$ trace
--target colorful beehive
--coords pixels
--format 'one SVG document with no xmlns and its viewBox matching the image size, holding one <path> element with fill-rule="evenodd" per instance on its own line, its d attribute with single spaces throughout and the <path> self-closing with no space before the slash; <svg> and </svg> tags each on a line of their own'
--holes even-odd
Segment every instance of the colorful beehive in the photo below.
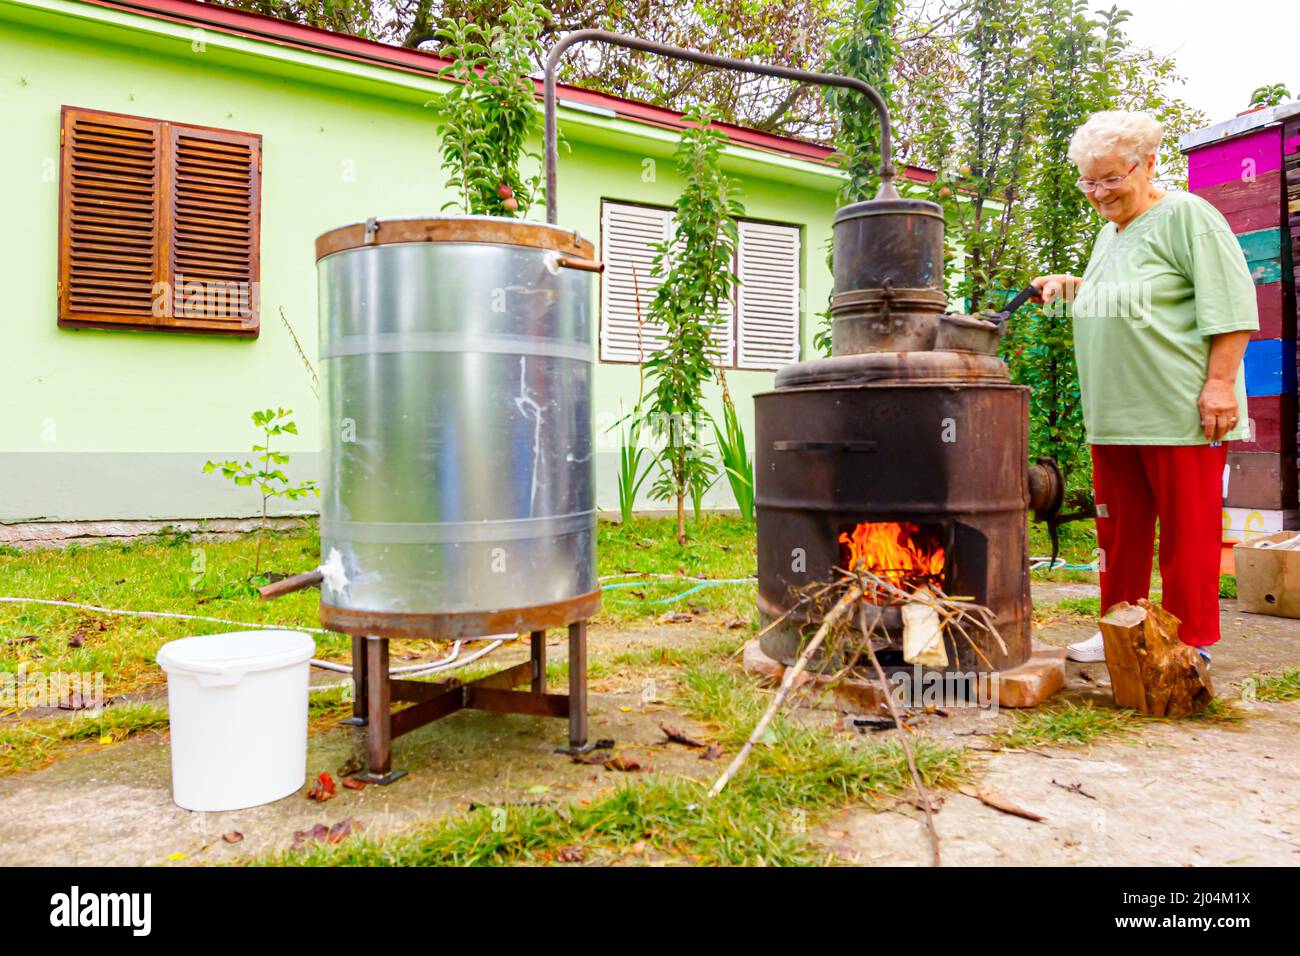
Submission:
<svg viewBox="0 0 1300 956">
<path fill-rule="evenodd" d="M 1297 500 L 1297 435 L 1296 264 L 1300 251 L 1300 102 L 1250 112 L 1183 137 L 1180 146 L 1189 158 L 1189 189 L 1221 210 L 1239 240 L 1256 286 L 1260 328 L 1249 343 L 1244 362 L 1251 434 L 1249 440 L 1230 443 L 1225 483 L 1224 540 L 1240 541 L 1284 529 L 1300 527 L 1300 504 Z"/>
</svg>

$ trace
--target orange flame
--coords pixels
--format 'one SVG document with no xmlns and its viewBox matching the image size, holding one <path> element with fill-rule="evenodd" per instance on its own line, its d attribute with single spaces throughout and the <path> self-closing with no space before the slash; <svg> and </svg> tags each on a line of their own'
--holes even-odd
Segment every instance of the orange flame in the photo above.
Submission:
<svg viewBox="0 0 1300 956">
<path fill-rule="evenodd" d="M 911 523 L 877 522 L 858 524 L 851 534 L 841 532 L 838 541 L 847 547 L 849 571 L 860 568 L 876 575 L 905 590 L 912 590 L 940 577 L 945 561 L 944 549 L 938 544 L 927 544 L 917 525 Z"/>
</svg>

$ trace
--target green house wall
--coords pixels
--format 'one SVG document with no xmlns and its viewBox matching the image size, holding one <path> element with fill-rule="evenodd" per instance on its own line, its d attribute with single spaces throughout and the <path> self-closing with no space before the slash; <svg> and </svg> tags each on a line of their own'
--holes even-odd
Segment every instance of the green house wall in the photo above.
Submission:
<svg viewBox="0 0 1300 956">
<path fill-rule="evenodd" d="M 371 217 L 437 214 L 449 197 L 439 163 L 436 117 L 425 105 L 439 85 L 432 78 L 67 0 L 6 0 L 0 4 L 0 111 L 6 148 L 0 151 L 0 184 L 6 221 L 0 239 L 5 295 L 0 344 L 0 521 L 200 518 L 251 515 L 257 507 L 256 494 L 200 472 L 206 459 L 244 456 L 255 437 L 248 417 L 255 407 L 293 408 L 301 436 L 286 443 L 291 478 L 317 478 L 318 407 L 307 374 L 280 316 L 293 326 L 313 364 L 316 351 L 315 236 L 333 227 Z M 260 336 L 253 341 L 164 333 L 57 329 L 56 325 L 59 113 L 63 104 L 259 133 L 263 136 Z M 560 155 L 559 222 L 597 240 L 602 198 L 669 205 L 681 190 L 671 162 L 675 131 L 564 108 L 560 127 L 571 148 Z M 748 216 L 802 226 L 803 354 L 810 357 L 817 310 L 831 289 L 825 256 L 839 175 L 825 166 L 732 145 L 724 163 L 740 183 Z M 636 397 L 637 367 L 601 363 L 596 374 L 598 503 L 616 511 L 617 434 L 606 429 Z M 771 372 L 731 371 L 727 377 L 748 434 L 752 435 L 752 394 L 772 386 Z M 714 507 L 732 504 L 724 481 L 705 500 Z"/>
</svg>

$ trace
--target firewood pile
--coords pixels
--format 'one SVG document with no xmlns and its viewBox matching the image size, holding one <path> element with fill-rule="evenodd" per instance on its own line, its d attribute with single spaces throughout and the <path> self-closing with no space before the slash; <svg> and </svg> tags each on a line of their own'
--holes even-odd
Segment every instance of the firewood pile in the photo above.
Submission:
<svg viewBox="0 0 1300 956">
<path fill-rule="evenodd" d="M 906 612 L 904 643 L 908 644 L 907 628 L 918 626 L 907 618 L 922 618 L 921 638 L 938 638 L 940 650 L 944 634 L 960 635 L 979 651 L 970 633 L 983 629 L 1005 650 L 1005 645 L 996 629 L 992 612 L 969 599 L 948 597 L 935 583 L 909 593 L 887 579 L 856 565 L 850 572 L 837 568 L 838 580 L 806 589 L 798 606 L 831 606 L 822 616 L 822 623 L 793 666 L 787 668 L 775 697 L 756 725 L 745 745 L 711 787 L 709 797 L 716 796 L 734 778 L 809 664 L 830 635 L 843 636 L 848 630 L 856 609 L 858 628 L 864 638 L 864 645 L 900 739 L 918 797 L 918 803 L 925 812 L 932 845 L 932 864 L 938 866 L 941 861 L 939 840 L 933 819 L 934 806 L 921 780 L 913 750 L 885 674 L 874 651 L 873 638 L 883 637 L 883 614 L 867 612 L 897 606 Z M 922 649 L 932 654 L 930 646 Z M 779 624 L 780 618 L 768 627 Z"/>
</svg>

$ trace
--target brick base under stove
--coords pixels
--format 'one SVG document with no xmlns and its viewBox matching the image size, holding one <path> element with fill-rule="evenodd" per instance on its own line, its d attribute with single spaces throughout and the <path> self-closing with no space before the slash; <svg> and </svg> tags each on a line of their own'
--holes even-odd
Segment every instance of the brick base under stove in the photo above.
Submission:
<svg viewBox="0 0 1300 956">
<path fill-rule="evenodd" d="M 998 672 L 994 675 L 998 683 L 997 701 L 999 706 L 1021 709 L 1036 707 L 1064 688 L 1066 649 L 1034 641 L 1029 659 L 1017 666 Z M 828 688 L 839 708 L 853 712 L 874 714 L 886 708 L 885 700 L 877 681 L 847 677 L 833 683 L 830 675 L 806 671 L 800 677 L 797 686 L 802 687 L 811 682 L 817 689 Z M 743 653 L 743 666 L 750 675 L 769 677 L 778 682 L 785 676 L 786 666 L 763 652 L 758 640 L 754 639 L 745 646 Z"/>
</svg>

